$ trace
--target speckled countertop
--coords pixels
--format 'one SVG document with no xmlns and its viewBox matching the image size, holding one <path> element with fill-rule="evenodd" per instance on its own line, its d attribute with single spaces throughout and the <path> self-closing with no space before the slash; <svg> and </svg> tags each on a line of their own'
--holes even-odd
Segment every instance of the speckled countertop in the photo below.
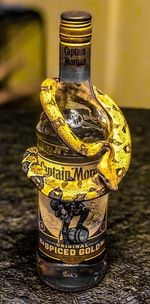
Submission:
<svg viewBox="0 0 150 304">
<path fill-rule="evenodd" d="M 50 288 L 40 281 L 37 275 L 35 261 L 36 231 L 36 192 L 32 184 L 20 170 L 20 164 L 22 155 L 26 148 L 35 144 L 35 127 L 38 116 L 34 105 L 29 108 L 19 108 L 18 104 L 8 105 L 0 108 L 0 120 L 1 124 L 0 133 L 0 176 L 1 184 L 0 205 L 1 209 L 0 246 L 1 251 L 0 262 L 0 303 L 5 304 L 43 304 L 95 304 L 128 304 L 145 304 L 150 303 L 150 265 L 149 260 L 150 255 L 149 231 L 150 223 L 149 216 L 150 212 L 149 203 L 150 191 L 148 178 L 149 154 L 148 135 L 150 127 L 150 110 L 123 109 L 128 122 L 131 130 L 133 143 L 133 152 L 132 163 L 129 171 L 120 187 L 118 192 L 111 194 L 109 202 L 108 229 L 108 261 L 109 267 L 105 277 L 100 285 L 86 292 L 71 293 L 59 292 Z"/>
</svg>

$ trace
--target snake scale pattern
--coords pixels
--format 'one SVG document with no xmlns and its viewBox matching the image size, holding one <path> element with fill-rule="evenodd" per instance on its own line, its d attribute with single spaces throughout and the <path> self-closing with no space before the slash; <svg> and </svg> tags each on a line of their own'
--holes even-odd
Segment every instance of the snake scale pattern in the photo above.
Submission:
<svg viewBox="0 0 150 304">
<path fill-rule="evenodd" d="M 52 79 L 46 79 L 42 84 L 40 97 L 43 108 L 54 129 L 66 145 L 68 147 L 75 151 L 86 158 L 97 155 L 99 152 L 103 151 L 97 165 L 97 173 L 93 176 L 81 181 L 73 180 L 64 181 L 56 179 L 45 172 L 44 168 L 39 165 L 38 160 L 38 149 L 34 147 L 27 149 L 23 157 L 22 168 L 27 175 L 36 185 L 43 194 L 52 198 L 61 198 L 62 200 L 73 201 L 90 200 L 103 195 L 109 191 L 118 189 L 118 185 L 126 173 L 130 164 L 131 152 L 131 141 L 129 129 L 126 121 L 121 111 L 115 103 L 109 96 L 104 94 L 94 86 L 92 87 L 96 98 L 92 98 L 87 88 L 82 84 L 77 84 L 77 87 L 75 91 L 75 84 L 69 84 L 68 90 L 70 90 L 71 94 L 75 94 L 91 105 L 97 108 L 103 116 L 108 133 L 108 137 L 106 139 L 91 143 L 84 142 L 75 135 L 70 127 L 65 120 L 57 104 L 57 94 L 58 90 L 63 90 L 65 83 L 61 82 L 57 79 L 50 78 Z M 98 122 L 101 123 L 101 117 Z"/>
</svg>

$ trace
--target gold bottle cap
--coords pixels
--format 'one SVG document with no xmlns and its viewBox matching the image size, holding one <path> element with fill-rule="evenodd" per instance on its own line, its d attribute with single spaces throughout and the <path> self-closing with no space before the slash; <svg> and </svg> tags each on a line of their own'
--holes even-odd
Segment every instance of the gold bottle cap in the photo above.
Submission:
<svg viewBox="0 0 150 304">
<path fill-rule="evenodd" d="M 91 38 L 92 31 L 91 22 L 92 16 L 88 12 L 80 11 L 68 11 L 61 14 L 60 33 L 60 37 L 61 41 L 75 43 L 83 43 L 90 42 Z"/>
</svg>

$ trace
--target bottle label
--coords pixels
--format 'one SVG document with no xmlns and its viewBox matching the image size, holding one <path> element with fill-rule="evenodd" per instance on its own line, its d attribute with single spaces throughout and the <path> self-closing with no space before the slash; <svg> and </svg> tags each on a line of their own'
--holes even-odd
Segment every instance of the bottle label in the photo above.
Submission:
<svg viewBox="0 0 150 304">
<path fill-rule="evenodd" d="M 51 160 L 49 160 L 40 154 L 38 154 L 38 162 L 40 165 L 40 166 L 44 168 L 46 172 L 49 176 L 52 176 L 57 179 L 66 181 L 73 180 L 83 180 L 88 178 L 89 177 L 93 177 L 97 172 L 97 167 L 96 169 L 97 163 L 97 161 L 85 163 L 75 164 L 71 163 L 62 163 Z"/>
<path fill-rule="evenodd" d="M 50 199 L 40 192 L 39 193 L 39 250 L 48 257 L 68 263 L 74 264 L 95 258 L 103 252 L 105 248 L 105 235 L 107 224 L 107 195 L 90 201 L 78 202 L 67 202 L 59 200 Z"/>
<path fill-rule="evenodd" d="M 60 46 L 60 71 L 61 75 L 60 76 L 64 79 L 68 79 L 72 81 L 77 80 L 75 79 L 79 78 L 79 81 L 84 81 L 82 80 L 87 79 L 91 76 L 89 75 L 90 71 L 90 43 L 84 44 L 67 44 L 61 41 Z"/>
<path fill-rule="evenodd" d="M 94 258 L 102 254 L 105 248 L 105 237 L 107 225 L 107 208 L 108 194 L 92 200 L 79 202 L 77 201 L 62 201 L 59 199 L 52 199 L 46 196 L 39 191 L 39 209 L 38 213 L 39 233 L 39 250 L 44 254 L 49 257 L 68 264 L 77 264 Z M 50 161 L 42 156 L 39 156 L 40 165 L 42 161 L 44 166 L 48 171 L 51 174 L 56 178 L 64 179 L 69 177 L 77 179 L 87 178 L 93 171 L 91 170 L 96 170 L 96 162 L 83 164 L 62 164 Z M 82 172 L 82 174 L 76 173 L 74 172 Z"/>
</svg>

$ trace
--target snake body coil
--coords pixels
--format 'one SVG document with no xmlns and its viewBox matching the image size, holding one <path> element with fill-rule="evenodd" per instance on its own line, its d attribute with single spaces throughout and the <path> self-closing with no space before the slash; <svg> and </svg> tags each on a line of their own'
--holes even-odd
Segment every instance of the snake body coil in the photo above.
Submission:
<svg viewBox="0 0 150 304">
<path fill-rule="evenodd" d="M 57 91 L 62 89 L 63 92 L 64 83 L 60 82 L 56 79 L 47 79 L 42 83 L 40 96 L 42 105 L 44 110 L 54 129 L 66 145 L 67 146 L 81 155 L 88 157 L 96 155 L 102 151 L 101 156 L 97 165 L 97 173 L 93 176 L 81 181 L 73 180 L 62 181 L 48 175 L 45 171 L 38 163 L 38 148 L 30 148 L 25 152 L 22 164 L 22 169 L 27 175 L 45 195 L 55 198 L 60 198 L 63 200 L 72 201 L 89 200 L 103 195 L 110 190 L 117 190 L 119 182 L 120 182 L 127 171 L 129 166 L 131 154 L 131 142 L 129 129 L 125 119 L 122 113 L 118 107 L 109 96 L 103 94 L 95 87 L 93 87 L 96 99 L 94 99 L 90 96 L 86 87 L 82 84 L 75 91 L 73 85 L 68 87 L 72 95 L 75 94 L 91 105 L 97 108 L 103 115 L 108 133 L 108 137 L 104 140 L 92 143 L 88 143 L 81 140 L 75 135 L 65 120 L 57 104 Z"/>
</svg>

